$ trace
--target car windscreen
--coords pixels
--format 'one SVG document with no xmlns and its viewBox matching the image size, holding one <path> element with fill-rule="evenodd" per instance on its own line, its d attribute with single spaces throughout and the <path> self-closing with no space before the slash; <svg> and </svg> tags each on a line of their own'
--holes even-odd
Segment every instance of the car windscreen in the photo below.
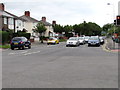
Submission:
<svg viewBox="0 0 120 90">
<path fill-rule="evenodd" d="M 69 40 L 78 40 L 78 38 L 69 38 Z"/>
<path fill-rule="evenodd" d="M 21 41 L 21 38 L 13 38 L 12 41 Z"/>
<path fill-rule="evenodd" d="M 84 40 L 84 37 L 79 37 L 80 40 Z"/>
<path fill-rule="evenodd" d="M 100 39 L 96 38 L 91 37 L 91 38 L 88 39 L 90 40 L 98 40 Z"/>
<path fill-rule="evenodd" d="M 49 38 L 49 40 L 54 40 L 54 38 Z"/>
<path fill-rule="evenodd" d="M 85 37 L 85 39 L 89 39 L 91 37 Z"/>
</svg>

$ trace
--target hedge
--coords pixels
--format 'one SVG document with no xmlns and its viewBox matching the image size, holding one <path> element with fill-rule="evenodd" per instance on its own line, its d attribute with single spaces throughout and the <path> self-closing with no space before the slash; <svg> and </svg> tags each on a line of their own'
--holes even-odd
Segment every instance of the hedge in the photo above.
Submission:
<svg viewBox="0 0 120 90">
<path fill-rule="evenodd" d="M 23 37 L 21 36 L 28 38 L 26 39 L 30 39 L 31 34 L 29 33 L 21 32 L 17 32 L 19 33 L 13 33 L 13 37 Z"/>
<path fill-rule="evenodd" d="M 7 33 L 7 31 L 0 31 L 0 44 L 4 44 L 3 45 L 7 43 L 11 43 L 10 42 L 13 37 L 23 37 L 21 36 L 28 38 L 26 39 L 30 39 L 31 34 L 30 33 L 20 32 L 16 33 L 12 33 L 12 31 L 10 29 Z"/>
<path fill-rule="evenodd" d="M 9 39 L 9 33 L 5 31 L 0 31 L 0 44 L 3 44 L 8 43 Z"/>
</svg>

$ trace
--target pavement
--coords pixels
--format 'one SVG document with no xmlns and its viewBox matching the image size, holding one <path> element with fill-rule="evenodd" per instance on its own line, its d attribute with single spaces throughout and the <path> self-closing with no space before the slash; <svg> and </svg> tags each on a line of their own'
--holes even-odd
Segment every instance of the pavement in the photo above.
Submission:
<svg viewBox="0 0 120 90">
<path fill-rule="evenodd" d="M 120 43 L 117 43 L 112 40 L 112 38 L 109 38 L 105 39 L 105 47 L 108 51 L 115 52 L 120 52 Z"/>
</svg>

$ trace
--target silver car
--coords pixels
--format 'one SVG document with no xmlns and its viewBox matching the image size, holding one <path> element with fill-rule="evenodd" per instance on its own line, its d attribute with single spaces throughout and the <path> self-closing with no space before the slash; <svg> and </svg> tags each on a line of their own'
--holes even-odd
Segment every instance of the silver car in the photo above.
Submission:
<svg viewBox="0 0 120 90">
<path fill-rule="evenodd" d="M 88 36 L 83 37 L 85 38 L 85 42 L 87 43 L 90 37 Z"/>
<path fill-rule="evenodd" d="M 79 39 L 80 44 L 85 44 L 85 38 L 83 37 L 78 37 Z"/>
<path fill-rule="evenodd" d="M 77 37 L 71 37 L 67 40 L 66 45 L 66 47 L 71 46 L 79 46 L 80 42 L 79 43 L 79 38 Z"/>
</svg>

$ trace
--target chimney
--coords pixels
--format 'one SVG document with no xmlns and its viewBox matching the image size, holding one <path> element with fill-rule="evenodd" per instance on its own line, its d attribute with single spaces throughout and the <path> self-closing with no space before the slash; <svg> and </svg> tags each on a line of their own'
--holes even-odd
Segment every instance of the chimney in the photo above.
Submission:
<svg viewBox="0 0 120 90">
<path fill-rule="evenodd" d="M 30 12 L 29 11 L 25 11 L 25 16 L 29 16 L 30 18 Z"/>
<path fill-rule="evenodd" d="M 56 21 L 52 21 L 52 24 L 55 25 L 56 25 Z"/>
<path fill-rule="evenodd" d="M 46 17 L 42 17 L 42 21 L 45 22 L 46 22 Z"/>
<path fill-rule="evenodd" d="M 2 3 L 0 3 L 0 10 L 4 11 L 4 4 Z"/>
</svg>

